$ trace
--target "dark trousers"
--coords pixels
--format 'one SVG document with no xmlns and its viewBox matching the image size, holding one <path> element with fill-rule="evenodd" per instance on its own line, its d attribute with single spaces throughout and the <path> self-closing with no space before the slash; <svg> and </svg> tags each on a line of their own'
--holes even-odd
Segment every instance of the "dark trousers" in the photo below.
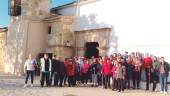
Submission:
<svg viewBox="0 0 170 96">
<path fill-rule="evenodd" d="M 159 76 L 157 71 L 155 71 L 152 73 L 152 77 L 153 81 L 152 79 L 153 85 L 153 91 L 155 91 L 157 84 L 159 81 Z"/>
<path fill-rule="evenodd" d="M 68 83 L 68 78 L 66 74 L 64 76 L 64 81 L 63 79 L 64 84 L 65 86 L 67 81 Z"/>
<path fill-rule="evenodd" d="M 140 71 L 133 71 L 133 86 L 134 90 L 137 86 L 138 89 L 140 85 L 141 73 Z"/>
<path fill-rule="evenodd" d="M 124 91 L 124 83 L 123 85 L 124 80 L 120 78 L 117 79 L 118 85 L 118 91 Z"/>
<path fill-rule="evenodd" d="M 110 75 L 105 75 L 104 78 L 104 88 L 110 88 Z"/>
<path fill-rule="evenodd" d="M 102 84 L 102 75 L 101 74 L 97 74 L 97 82 L 100 87 Z"/>
<path fill-rule="evenodd" d="M 27 69 L 26 75 L 25 84 L 27 84 L 30 74 L 31 76 L 31 84 L 33 84 L 34 78 L 34 71 L 28 70 Z"/>
<path fill-rule="evenodd" d="M 64 79 L 64 74 L 62 74 L 54 73 L 54 86 L 58 86 L 58 84 L 61 88 L 62 87 Z"/>
<path fill-rule="evenodd" d="M 88 74 L 82 74 L 82 81 L 83 85 L 84 83 L 87 84 L 89 78 Z"/>
<path fill-rule="evenodd" d="M 127 64 L 125 65 L 126 69 L 126 74 L 124 82 L 124 88 L 128 88 L 129 90 L 130 86 L 130 81 L 132 77 L 132 65 L 131 64 Z"/>
<path fill-rule="evenodd" d="M 62 87 L 64 79 L 64 74 L 59 74 L 59 86 Z"/>
<path fill-rule="evenodd" d="M 52 71 L 50 75 L 50 85 L 52 85 L 52 83 L 54 80 L 54 71 Z"/>
<path fill-rule="evenodd" d="M 117 90 L 118 88 L 118 83 L 116 78 L 113 78 L 112 86 L 112 90 Z"/>
<path fill-rule="evenodd" d="M 153 91 L 155 91 L 157 85 L 157 81 L 153 81 Z"/>
<path fill-rule="evenodd" d="M 41 82 L 40 80 L 41 84 L 41 87 L 45 86 L 44 85 L 44 81 L 46 81 L 47 88 L 49 85 L 50 87 L 50 73 L 48 72 L 49 73 L 45 72 L 42 72 L 41 75 Z"/>
<path fill-rule="evenodd" d="M 68 76 L 68 83 L 69 87 L 72 86 L 76 85 L 75 84 L 74 80 L 74 76 Z"/>
<path fill-rule="evenodd" d="M 126 75 L 126 77 L 124 81 L 125 83 L 124 82 L 124 87 L 129 89 L 130 87 L 131 74 L 133 72 L 127 72 Z"/>
<path fill-rule="evenodd" d="M 54 86 L 58 86 L 59 78 L 59 74 L 58 73 L 54 73 Z"/>
<path fill-rule="evenodd" d="M 146 78 L 146 90 L 149 90 L 149 86 L 151 78 L 150 73 L 151 75 L 151 69 L 149 68 L 145 68 Z"/>
</svg>

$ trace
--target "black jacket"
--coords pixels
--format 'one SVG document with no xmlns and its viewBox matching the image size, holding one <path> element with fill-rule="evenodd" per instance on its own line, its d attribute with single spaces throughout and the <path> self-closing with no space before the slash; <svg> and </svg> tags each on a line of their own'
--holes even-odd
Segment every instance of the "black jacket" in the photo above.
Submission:
<svg viewBox="0 0 170 96">
<path fill-rule="evenodd" d="M 168 78 L 169 75 L 170 67 L 169 63 L 165 62 L 164 63 L 164 67 L 165 73 Z M 161 63 L 159 63 L 157 70 L 158 68 L 158 72 L 159 72 L 161 65 Z"/>
</svg>

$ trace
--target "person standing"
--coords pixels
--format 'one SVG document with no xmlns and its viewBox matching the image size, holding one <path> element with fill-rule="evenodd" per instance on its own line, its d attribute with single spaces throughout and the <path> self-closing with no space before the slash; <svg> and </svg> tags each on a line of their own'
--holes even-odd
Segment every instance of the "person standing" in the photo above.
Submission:
<svg viewBox="0 0 170 96">
<path fill-rule="evenodd" d="M 157 84 L 159 81 L 159 74 L 157 68 L 160 62 L 159 61 L 157 57 L 155 56 L 154 55 L 153 62 L 152 66 L 153 66 L 151 70 L 152 73 L 151 77 L 152 75 L 152 80 L 153 86 L 152 91 L 154 92 L 157 86 Z"/>
<path fill-rule="evenodd" d="M 92 78 L 92 83 L 93 85 L 91 86 L 95 86 L 94 87 L 98 85 L 97 82 L 97 75 L 98 69 L 97 69 L 99 62 L 98 64 L 97 59 L 93 59 L 93 63 L 91 64 L 90 69 L 92 76 L 91 74 Z"/>
<path fill-rule="evenodd" d="M 143 66 L 145 70 L 146 76 L 146 91 L 149 90 L 149 86 L 151 79 L 151 73 L 152 63 L 152 59 L 147 52 L 146 55 L 143 61 Z"/>
<path fill-rule="evenodd" d="M 68 86 L 70 87 L 75 86 L 74 82 L 76 71 L 75 67 L 76 69 L 76 67 L 72 60 L 70 59 L 68 63 L 66 68 L 66 72 L 68 77 Z"/>
<path fill-rule="evenodd" d="M 89 77 L 89 71 L 90 67 L 89 62 L 88 60 L 84 60 L 84 64 L 83 64 L 81 69 L 82 79 L 82 83 L 87 85 Z"/>
<path fill-rule="evenodd" d="M 102 83 L 103 79 L 102 81 L 103 77 L 101 73 L 102 65 L 103 65 L 102 62 L 102 58 L 101 57 L 96 61 L 100 64 L 97 65 L 97 78 L 98 86 L 102 86 L 103 85 L 103 81 Z"/>
<path fill-rule="evenodd" d="M 111 74 L 112 66 L 111 62 L 109 58 L 105 58 L 102 68 L 102 73 L 104 77 L 104 87 L 105 89 L 110 88 L 110 78 Z"/>
<path fill-rule="evenodd" d="M 124 66 L 122 61 L 120 57 L 119 56 L 117 61 L 119 62 L 117 62 L 116 75 L 117 80 L 118 84 L 117 88 L 118 86 L 118 92 L 124 91 L 124 83 L 126 71 L 125 66 Z"/>
<path fill-rule="evenodd" d="M 126 70 L 125 83 L 124 87 L 128 89 L 130 88 L 130 83 L 132 71 L 132 66 L 131 62 L 128 62 L 129 58 L 128 52 L 126 50 L 124 57 L 123 56 L 124 62 L 124 63 Z"/>
<path fill-rule="evenodd" d="M 33 59 L 31 53 L 28 57 L 28 58 L 25 62 L 24 67 L 24 71 L 26 74 L 25 82 L 25 86 L 23 87 L 27 87 L 27 83 L 30 75 L 31 77 L 31 87 L 33 87 L 34 78 L 34 74 L 36 63 L 35 59 Z"/>
<path fill-rule="evenodd" d="M 52 60 L 52 67 L 50 77 L 50 85 L 52 85 L 53 79 L 55 76 L 55 72 L 56 60 L 56 55 L 53 55 Z"/>
<path fill-rule="evenodd" d="M 59 68 L 60 64 L 59 59 L 58 57 L 55 57 L 53 64 L 52 62 L 52 67 L 54 74 L 53 72 L 54 76 L 54 86 L 58 86 L 59 78 Z"/>
<path fill-rule="evenodd" d="M 132 63 L 133 67 L 132 68 L 132 72 L 133 78 L 132 76 L 133 80 L 133 89 L 137 89 L 135 88 L 140 89 L 140 85 L 141 75 L 141 68 L 143 64 L 142 59 L 142 58 L 139 52 L 136 52 L 136 56 L 134 57 L 133 55 L 132 58 L 133 58 Z"/>
<path fill-rule="evenodd" d="M 118 89 L 117 86 L 117 80 L 116 75 L 117 71 L 116 73 L 118 63 L 116 59 L 115 61 L 111 61 L 113 62 L 112 69 L 112 89 L 113 91 Z"/>
<path fill-rule="evenodd" d="M 40 79 L 41 87 L 45 86 L 44 85 L 44 81 L 46 81 L 46 84 L 48 88 L 50 85 L 50 75 L 52 64 L 51 60 L 48 56 L 48 54 L 44 54 L 44 57 L 40 59 L 41 65 L 41 81 Z"/>
<path fill-rule="evenodd" d="M 166 62 L 164 58 L 165 57 L 161 57 L 160 60 L 160 64 L 158 65 L 158 69 L 160 81 L 161 89 L 160 93 L 163 93 L 163 91 L 166 95 L 167 91 L 167 86 L 168 88 L 167 84 L 167 80 L 169 75 L 170 67 L 169 63 Z"/>
<path fill-rule="evenodd" d="M 58 70 L 59 80 L 59 87 L 62 87 L 65 74 L 66 74 L 66 70 L 65 65 L 60 56 L 59 61 L 59 66 Z"/>
</svg>

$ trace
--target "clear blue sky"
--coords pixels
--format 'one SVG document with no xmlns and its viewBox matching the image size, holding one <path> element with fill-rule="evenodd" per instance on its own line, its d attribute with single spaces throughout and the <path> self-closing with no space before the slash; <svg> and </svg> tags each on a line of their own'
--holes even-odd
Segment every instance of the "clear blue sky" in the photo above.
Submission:
<svg viewBox="0 0 170 96">
<path fill-rule="evenodd" d="M 8 8 L 8 0 L 0 0 L 0 27 L 7 26 L 8 26 L 9 21 Z"/>
<path fill-rule="evenodd" d="M 0 0 L 0 27 L 3 27 L 8 26 L 9 22 L 8 8 L 8 0 Z M 61 6 L 61 5 L 73 2 L 73 1 L 77 1 L 75 0 L 52 0 L 52 4 L 51 7 Z"/>
</svg>

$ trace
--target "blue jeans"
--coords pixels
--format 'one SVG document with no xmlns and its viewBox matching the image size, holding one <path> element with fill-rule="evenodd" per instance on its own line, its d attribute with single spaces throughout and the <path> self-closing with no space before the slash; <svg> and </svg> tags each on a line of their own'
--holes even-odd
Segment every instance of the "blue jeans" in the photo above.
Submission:
<svg viewBox="0 0 170 96">
<path fill-rule="evenodd" d="M 27 84 L 29 77 L 30 75 L 31 77 L 31 84 L 33 84 L 34 78 L 34 71 L 32 70 L 27 70 L 26 74 L 25 83 L 26 84 Z"/>
<path fill-rule="evenodd" d="M 168 88 L 167 83 L 167 78 L 166 74 L 160 74 L 159 77 L 160 79 L 161 91 L 166 91 L 167 93 L 167 86 Z"/>
</svg>

